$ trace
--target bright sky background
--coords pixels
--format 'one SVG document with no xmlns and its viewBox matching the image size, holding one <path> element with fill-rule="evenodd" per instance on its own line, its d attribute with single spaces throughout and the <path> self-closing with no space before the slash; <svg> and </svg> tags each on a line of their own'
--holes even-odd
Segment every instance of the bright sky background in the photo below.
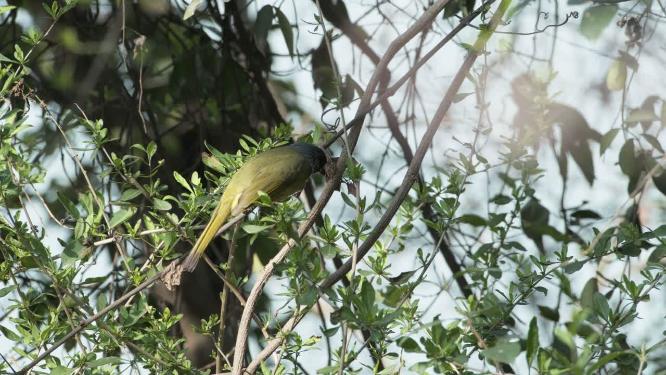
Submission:
<svg viewBox="0 0 666 375">
<path fill-rule="evenodd" d="M 514 39 L 516 55 L 499 51 L 501 45 L 511 42 L 510 35 L 495 35 L 489 44 L 487 62 L 495 65 L 489 79 L 490 114 L 495 126 L 490 140 L 481 153 L 492 162 L 497 162 L 500 138 L 510 135 L 515 106 L 510 96 L 512 78 L 528 70 L 529 57 L 535 51 L 538 58 L 549 58 L 553 40 L 556 44 L 553 70 L 557 75 L 550 88 L 551 93 L 557 93 L 557 100 L 577 108 L 600 134 L 620 125 L 621 92 L 612 92 L 606 103 L 595 85 L 604 84 L 607 70 L 620 49 L 624 49 L 624 33 L 613 22 L 598 40 L 590 41 L 579 33 L 580 17 L 556 29 L 552 28 L 534 36 L 520 36 Z M 615 164 L 622 141 L 619 135 L 603 158 L 599 158 L 598 145 L 593 145 L 596 180 L 594 186 L 589 186 L 576 165 L 570 161 L 567 200 L 571 206 L 589 200 L 589 206 L 607 218 L 627 207 L 626 179 Z M 637 107 L 649 95 L 665 96 L 666 76 L 663 71 L 666 46 L 662 24 L 650 20 L 645 35 L 655 34 L 641 47 L 640 66 L 631 83 L 626 102 L 627 107 Z M 417 85 L 424 109 L 417 112 L 417 136 L 423 131 L 465 55 L 465 49 L 451 42 L 419 72 Z M 462 149 L 452 138 L 470 142 L 477 115 L 474 98 L 470 96 L 452 107 L 435 140 L 424 167 L 427 176 L 433 176 L 433 164 L 446 169 L 449 158 Z M 359 23 L 373 35 L 371 45 L 380 56 L 399 31 L 403 31 L 413 22 L 412 15 L 420 14 L 424 1 L 398 0 L 381 6 L 382 12 L 391 19 L 393 25 L 385 24 L 373 12 Z M 292 81 L 300 94 L 298 100 L 311 117 L 291 117 L 296 129 L 303 132 L 311 130 L 311 121 L 320 117 L 321 109 L 309 70 L 309 59 L 302 59 L 302 70 L 297 61 L 287 57 L 275 57 L 273 68 L 285 79 Z M 316 9 L 311 1 L 283 1 L 281 8 L 291 21 L 297 20 L 299 31 L 296 46 L 301 53 L 317 47 L 321 39 L 321 30 L 314 31 L 313 22 Z M 652 300 L 638 312 L 643 319 L 626 328 L 632 332 L 628 339 L 634 344 L 653 341 L 663 329 L 664 297 L 656 292 Z M 561 180 L 551 152 L 545 148 L 538 153 L 546 175 L 537 185 L 537 195 L 551 211 L 551 223 L 559 227 L 553 216 L 558 211 Z M 333 43 L 334 52 L 341 74 L 350 74 L 364 87 L 374 67 L 343 37 Z M 485 176 L 475 176 L 464 197 L 460 213 L 475 213 L 485 217 L 485 201 L 497 192 L 494 170 L 487 180 Z M 368 170 L 368 178 L 374 181 L 379 153 L 383 152 L 383 143 L 391 136 L 387 130 L 375 129 L 363 133 L 356 155 Z M 432 302 L 432 290 L 422 286 L 418 290 L 423 308 L 434 302 L 423 321 L 428 321 L 437 314 L 444 320 L 457 317 L 454 299 L 444 293 Z M 641 214 L 649 226 L 659 226 L 663 221 L 664 198 L 652 186 L 643 201 Z M 509 24 L 498 30 L 528 32 L 533 31 L 537 12 L 535 3 L 531 3 Z M 303 363 L 309 371 L 325 366 L 326 357 L 323 339 L 316 350 L 305 354 Z M 428 35 L 424 51 L 439 41 L 453 26 L 439 17 L 432 32 Z M 348 11 L 353 21 L 377 3 L 373 0 L 347 0 Z M 406 252 L 394 258 L 392 274 L 416 268 L 413 254 Z M 298 332 L 305 336 L 319 333 L 320 319 L 311 313 L 298 327 Z M 287 55 L 287 50 L 279 28 L 270 33 L 270 44 L 275 52 Z M 54 253 L 60 252 L 56 238 L 65 234 L 61 229 L 48 224 L 47 241 Z M 575 277 L 574 291 L 579 292 L 587 280 L 594 275 L 595 269 L 588 265 Z M 400 53 L 390 66 L 394 81 L 410 67 Z M 449 279 L 450 274 L 439 257 L 428 280 Z M 47 166 L 47 180 L 65 178 L 59 160 L 53 160 L 53 165 Z M 282 281 L 274 278 L 265 291 L 275 297 L 274 309 L 284 302 L 277 295 Z M 382 181 L 405 162 L 393 156 L 381 172 Z M 582 14 L 589 4 L 571 6 L 561 2 L 560 20 L 568 13 L 576 11 Z M 608 264 L 602 271 L 607 277 L 618 277 L 622 271 L 621 264 Z M 340 217 L 341 200 L 336 197 L 326 211 L 334 218 Z M 537 311 L 533 307 L 521 307 L 520 313 L 525 325 Z M 454 41 L 471 43 L 477 31 L 471 30 L 460 34 Z M 549 70 L 547 63 L 536 61 L 530 67 L 534 71 L 545 75 Z M 365 126 L 385 127 L 383 116 L 378 112 Z M 389 180 L 386 188 L 395 188 L 402 180 L 404 169 Z M 538 28 L 554 23 L 554 13 L 550 9 L 546 19 L 543 14 Z M 46 217 L 40 202 L 28 206 L 37 216 Z M 555 292 L 533 303 L 552 305 Z M 86 278 L 105 269 L 106 265 L 102 264 L 87 271 Z M 418 355 L 405 356 L 408 366 L 419 360 Z M 390 101 L 397 108 L 402 98 L 402 91 Z M 636 261 L 631 274 L 636 275 L 644 264 Z M 347 120 L 352 119 L 355 109 L 354 105 L 344 114 Z M 9 343 L 0 336 L 0 348 L 10 348 Z M 460 91 L 471 92 L 472 86 L 466 81 Z M 361 193 L 370 194 L 371 186 L 361 186 Z M 256 8 L 276 2 L 256 1 Z M 73 163 L 67 161 L 64 170 L 73 171 Z M 548 345 L 550 338 L 542 334 L 542 345 Z M 409 136 L 412 149 L 416 148 L 415 137 Z M 627 10 L 628 3 L 620 3 L 621 12 Z M 415 42 L 407 46 L 411 58 Z M 250 348 L 256 352 L 259 346 L 253 342 Z M 34 123 L 38 123 L 38 113 L 33 113 Z M 332 112 L 326 119 L 331 122 L 335 118 Z M 531 241 L 523 241 L 527 245 L 534 251 Z M 422 244 L 415 238 L 414 249 Z M 457 289 L 454 285 L 451 290 L 457 298 Z M 647 329 L 658 324 L 660 330 Z M 521 355 L 516 362 L 525 363 Z M 431 251 L 431 246 L 424 246 L 426 252 Z M 24 23 L 32 22 L 23 15 Z M 74 139 L 83 142 L 83 135 Z M 483 62 L 479 58 L 475 69 Z M 551 8 L 554 2 L 545 2 Z M 564 320 L 567 311 L 561 311 Z M 648 310 L 661 312 L 648 314 Z"/>
</svg>

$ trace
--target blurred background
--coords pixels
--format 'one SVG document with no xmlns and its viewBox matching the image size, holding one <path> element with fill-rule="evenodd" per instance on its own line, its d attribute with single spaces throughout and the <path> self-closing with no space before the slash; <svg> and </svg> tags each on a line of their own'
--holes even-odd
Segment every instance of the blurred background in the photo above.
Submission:
<svg viewBox="0 0 666 375">
<path fill-rule="evenodd" d="M 160 194 L 176 196 L 184 191 L 172 176 L 212 173 L 202 160 L 214 149 L 231 153 L 238 151 L 242 134 L 255 138 L 312 135 L 314 142 L 353 118 L 361 95 L 387 47 L 422 15 L 432 1 L 366 0 L 273 1 L 215 0 L 186 2 L 161 0 L 117 1 L 81 0 L 55 22 L 47 11 L 51 4 L 38 1 L 7 1 L 3 6 L 16 6 L 0 15 L 0 52 L 4 59 L 13 59 L 15 44 L 29 45 L 31 33 L 44 40 L 31 51 L 25 83 L 37 96 L 11 96 L 11 105 L 26 108 L 30 127 L 21 134 L 34 164 L 40 165 L 44 181 L 34 184 L 26 205 L 44 231 L 44 243 L 53 255 L 60 254 L 71 231 L 51 219 L 67 217 L 61 196 L 74 200 L 87 185 L 74 160 L 65 153 L 64 139 L 52 121 L 60 123 L 95 184 L 107 185 L 106 198 L 119 200 L 122 191 L 111 182 L 118 177 L 105 171 L 103 158 L 90 147 L 91 138 L 78 119 L 101 120 L 112 141 L 104 145 L 110 154 L 125 155 L 133 144 L 156 144 L 154 163 L 161 159 L 160 169 L 136 169 L 167 186 Z M 505 157 L 517 143 L 537 159 L 541 172 L 531 182 L 534 213 L 508 225 L 506 239 L 520 243 L 526 254 L 553 254 L 569 243 L 569 254 L 579 258 L 595 234 L 593 226 L 602 231 L 623 217 L 653 230 L 663 224 L 665 188 L 657 177 L 637 195 L 631 195 L 639 175 L 621 161 L 632 141 L 631 160 L 645 154 L 656 163 L 661 163 L 666 91 L 666 42 L 663 27 L 666 11 L 658 0 L 606 2 L 543 0 L 514 0 L 483 54 L 478 59 L 438 131 L 421 169 L 425 182 L 437 177 L 447 180 L 449 171 L 464 164 L 462 157 L 474 149 L 476 171 L 468 176 L 457 215 L 467 218 L 447 234 L 448 244 L 463 267 L 476 268 L 479 246 L 498 241 L 498 232 L 479 229 L 474 220 L 491 218 L 498 211 L 496 197 L 512 195 L 502 174 L 509 173 Z M 475 18 L 365 121 L 354 157 L 366 170 L 358 188 L 361 196 L 386 202 L 402 181 L 406 169 L 405 146 L 414 151 L 459 67 L 491 13 Z M 197 367 L 211 363 L 212 340 L 190 328 L 220 309 L 221 281 L 206 267 L 199 268 L 182 286 L 197 293 L 175 294 L 158 285 L 150 290 L 150 304 L 184 314 L 173 335 L 184 338 L 187 355 Z M 444 324 L 460 320 L 466 299 L 446 262 L 438 256 L 411 298 L 424 325 L 437 316 Z M 395 83 L 480 3 L 472 1 L 451 2 L 428 29 L 404 45 L 389 65 L 388 82 Z M 593 276 L 601 294 L 613 288 L 610 280 L 639 278 L 651 254 L 646 251 L 628 259 L 607 255 L 569 275 L 571 292 L 578 296 Z M 630 346 L 651 345 L 662 340 L 664 297 L 656 288 L 636 312 L 638 319 L 620 329 Z M 564 323 L 575 313 L 575 304 L 563 300 L 559 280 L 542 284 L 550 293 L 535 295 L 513 310 L 513 332 L 524 337 L 531 317 L 544 315 L 541 306 L 550 306 Z M 394 276 L 417 268 L 416 248 L 430 254 L 437 243 L 421 220 L 414 220 L 403 251 L 390 252 L 387 273 Z M 115 249 L 110 245 L 76 276 L 77 280 L 108 276 L 100 291 L 123 282 Z M 267 316 L 286 317 L 291 298 L 282 295 L 287 281 L 283 275 L 270 280 L 260 311 Z M 330 364 L 325 346 L 340 347 L 341 335 L 333 335 L 302 354 L 299 362 L 310 374 Z M 334 309 L 320 303 L 296 329 L 302 337 L 319 336 Z M 508 290 L 516 265 L 499 259 L 497 275 L 485 285 L 489 292 Z M 354 212 L 337 193 L 324 211 L 337 224 L 354 217 Z M 227 335 L 232 338 L 241 307 L 231 303 Z M 544 219 L 553 230 L 530 234 L 528 222 Z M 426 358 L 422 353 L 405 353 L 405 370 Z M 258 328 L 250 339 L 251 354 L 264 346 Z M 0 336 L 0 348 L 5 358 L 16 359 L 9 342 Z M 0 313 L 1 323 L 11 328 L 16 309 Z M 541 330 L 555 330 L 559 323 L 548 318 L 538 320 Z M 225 241 L 220 239 L 214 260 L 225 260 Z M 468 369 L 486 369 L 483 359 L 472 357 Z M 127 247 L 130 254 L 143 254 L 143 245 L 137 242 Z M 656 356 L 647 371 L 658 372 L 664 362 Z M 372 226 L 383 212 L 371 210 L 366 218 Z M 252 261 L 240 268 L 252 283 Z M 527 366 L 520 362 L 513 370 L 527 374 Z M 312 189 L 315 197 L 323 182 L 317 178 Z M 340 140 L 331 149 L 334 155 L 343 151 Z M 544 334 L 540 343 L 547 347 L 554 340 Z M 372 362 L 366 350 L 358 360 Z M 133 198 L 138 207 L 145 204 L 142 197 Z M 398 223 L 409 222 L 410 216 L 399 216 Z M 344 183 L 342 193 L 354 194 Z M 405 137 L 396 140 L 395 128 Z"/>
</svg>

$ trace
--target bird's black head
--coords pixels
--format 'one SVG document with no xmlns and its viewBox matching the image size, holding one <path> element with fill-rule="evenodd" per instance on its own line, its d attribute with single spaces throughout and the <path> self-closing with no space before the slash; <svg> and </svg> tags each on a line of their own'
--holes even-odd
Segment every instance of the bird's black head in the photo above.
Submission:
<svg viewBox="0 0 666 375">
<path fill-rule="evenodd" d="M 306 157 L 307 157 L 310 162 L 313 173 L 318 172 L 324 174 L 324 168 L 328 160 L 325 152 L 320 147 L 307 143 L 298 142 L 289 145 L 288 147 L 294 148 L 300 153 Z"/>
</svg>

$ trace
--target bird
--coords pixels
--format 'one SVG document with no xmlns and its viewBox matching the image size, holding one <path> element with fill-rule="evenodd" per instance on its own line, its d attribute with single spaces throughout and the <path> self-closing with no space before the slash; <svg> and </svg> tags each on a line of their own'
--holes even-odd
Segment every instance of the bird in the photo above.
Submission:
<svg viewBox="0 0 666 375">
<path fill-rule="evenodd" d="M 324 169 L 328 159 L 326 153 L 318 146 L 302 142 L 298 142 L 278 147 L 261 152 L 247 160 L 232 176 L 215 209 L 209 221 L 188 255 L 182 263 L 182 269 L 188 272 L 192 272 L 211 241 L 228 218 L 238 215 L 250 207 L 258 199 L 260 191 L 268 194 L 273 201 L 283 201 L 303 189 L 308 179 L 312 174 L 319 173 L 324 174 Z"/>
</svg>

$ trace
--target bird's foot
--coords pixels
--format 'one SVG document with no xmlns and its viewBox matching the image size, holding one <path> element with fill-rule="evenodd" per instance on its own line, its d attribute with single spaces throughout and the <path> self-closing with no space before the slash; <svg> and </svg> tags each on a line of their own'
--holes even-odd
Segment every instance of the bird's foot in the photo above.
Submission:
<svg viewBox="0 0 666 375">
<path fill-rule="evenodd" d="M 161 278 L 161 280 L 164 284 L 168 290 L 172 291 L 175 287 L 180 285 L 183 271 L 183 268 L 179 261 L 175 261 L 170 264 L 165 271 Z"/>
</svg>

